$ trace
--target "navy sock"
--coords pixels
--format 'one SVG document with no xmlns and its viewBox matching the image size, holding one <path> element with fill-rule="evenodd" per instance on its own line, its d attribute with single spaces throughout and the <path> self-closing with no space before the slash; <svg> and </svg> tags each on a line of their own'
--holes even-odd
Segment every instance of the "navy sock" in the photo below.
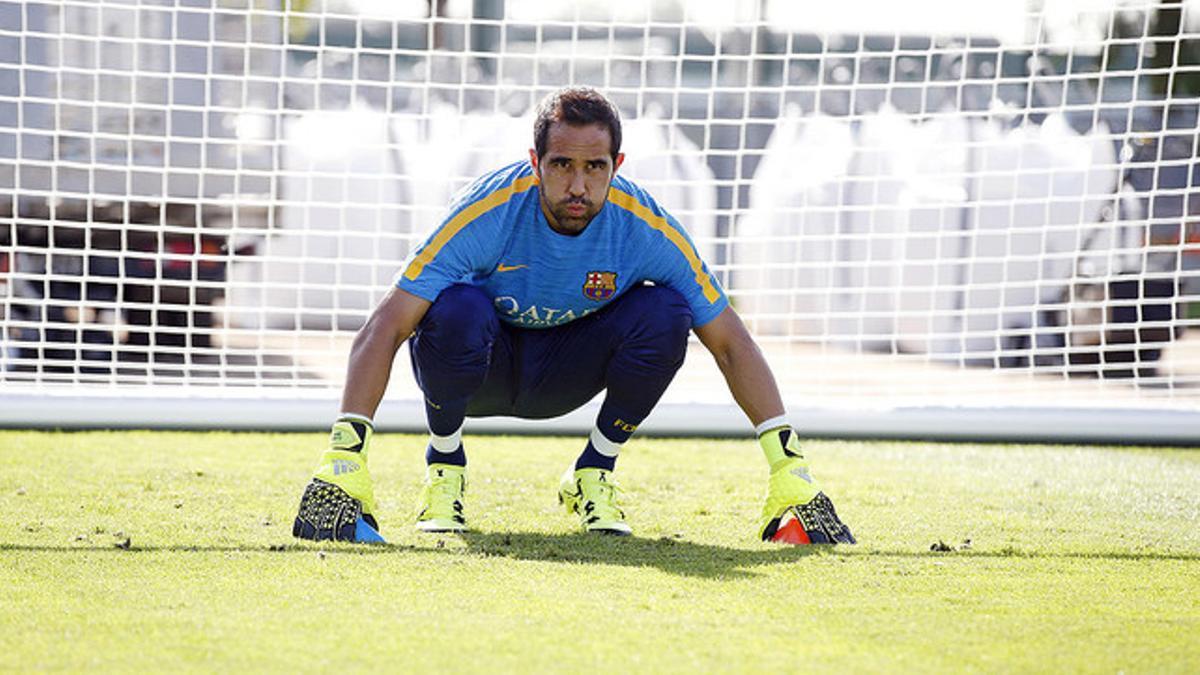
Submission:
<svg viewBox="0 0 1200 675">
<path fill-rule="evenodd" d="M 434 464 L 434 463 L 458 466 L 466 466 L 467 462 L 464 447 L 461 443 L 453 453 L 444 453 L 436 451 L 432 446 L 427 446 L 426 454 L 425 456 L 427 464 Z"/>
<path fill-rule="evenodd" d="M 597 468 L 610 471 L 614 470 L 617 458 L 605 455 L 596 450 L 593 444 L 589 441 L 584 450 L 578 458 L 575 464 L 575 470 L 586 468 Z"/>
<path fill-rule="evenodd" d="M 452 401 L 445 401 L 440 405 L 434 404 L 426 394 L 425 407 L 427 423 L 431 433 L 441 436 L 446 436 L 462 428 L 467 406 L 468 399 L 464 398 Z"/>
</svg>

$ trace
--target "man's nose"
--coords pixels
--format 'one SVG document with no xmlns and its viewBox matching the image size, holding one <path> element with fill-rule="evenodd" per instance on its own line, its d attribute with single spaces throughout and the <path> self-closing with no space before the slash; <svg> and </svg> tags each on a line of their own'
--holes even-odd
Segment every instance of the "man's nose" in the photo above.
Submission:
<svg viewBox="0 0 1200 675">
<path fill-rule="evenodd" d="M 576 171 L 572 173 L 568 186 L 569 193 L 573 196 L 580 196 L 585 194 L 586 190 L 586 184 L 583 172 L 581 171 Z"/>
</svg>

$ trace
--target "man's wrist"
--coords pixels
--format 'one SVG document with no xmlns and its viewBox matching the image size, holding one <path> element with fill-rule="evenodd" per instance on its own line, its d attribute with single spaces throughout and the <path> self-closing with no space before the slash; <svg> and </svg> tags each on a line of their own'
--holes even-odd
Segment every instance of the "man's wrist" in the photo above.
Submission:
<svg viewBox="0 0 1200 675">
<path fill-rule="evenodd" d="M 755 429 L 756 437 L 762 437 L 763 434 L 775 429 L 791 426 L 785 414 L 774 417 L 770 418 L 756 425 Z"/>
<path fill-rule="evenodd" d="M 337 421 L 361 422 L 373 428 L 373 420 L 367 416 L 355 413 L 345 412 L 340 412 L 337 418 Z"/>
</svg>

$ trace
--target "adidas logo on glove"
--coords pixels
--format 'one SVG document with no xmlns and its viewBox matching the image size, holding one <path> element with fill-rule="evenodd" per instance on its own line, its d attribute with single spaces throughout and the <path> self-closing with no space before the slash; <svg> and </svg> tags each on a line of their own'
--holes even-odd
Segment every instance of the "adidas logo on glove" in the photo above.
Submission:
<svg viewBox="0 0 1200 675">
<path fill-rule="evenodd" d="M 349 460 L 339 460 L 341 459 L 332 461 L 333 474 L 336 476 L 354 472 L 359 469 L 359 465 Z"/>
</svg>

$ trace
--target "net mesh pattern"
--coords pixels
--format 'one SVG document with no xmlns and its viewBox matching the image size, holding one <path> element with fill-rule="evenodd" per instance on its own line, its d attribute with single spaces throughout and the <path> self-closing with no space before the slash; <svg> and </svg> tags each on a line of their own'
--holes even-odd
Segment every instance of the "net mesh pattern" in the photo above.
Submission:
<svg viewBox="0 0 1200 675">
<path fill-rule="evenodd" d="M 349 341 L 387 290 L 404 257 L 441 218 L 452 195 L 480 173 L 526 156 L 532 134 L 532 108 L 545 93 L 571 83 L 599 87 L 620 107 L 625 125 L 625 173 L 642 184 L 682 222 L 772 363 L 789 402 L 860 406 L 967 402 L 1200 408 L 1200 221 L 1196 137 L 1200 89 L 1200 19 L 1192 2 L 900 3 L 872 2 L 867 12 L 780 2 L 377 2 L 343 0 L 63 1 L 0 2 L 0 387 L 20 392 L 199 389 L 276 397 L 333 396 L 341 387 Z M 690 358 L 665 400 L 679 402 L 730 401 L 712 361 L 701 353 Z M 420 400 L 399 367 L 389 396 Z"/>
</svg>

